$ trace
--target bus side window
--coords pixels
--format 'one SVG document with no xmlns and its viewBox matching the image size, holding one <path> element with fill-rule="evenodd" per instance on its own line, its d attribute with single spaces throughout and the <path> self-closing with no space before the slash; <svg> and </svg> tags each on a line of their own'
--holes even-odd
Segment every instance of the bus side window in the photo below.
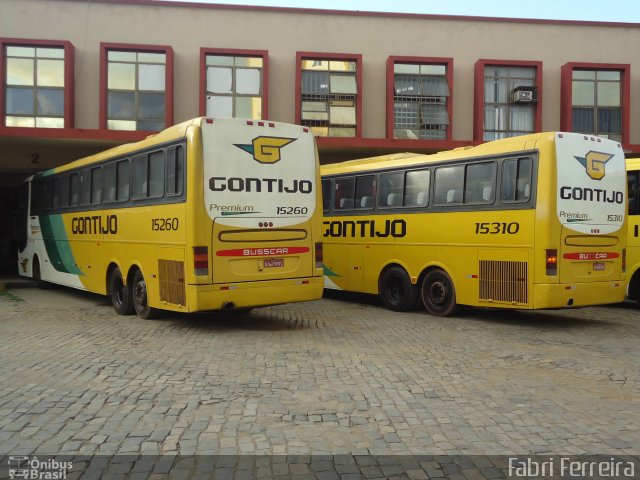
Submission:
<svg viewBox="0 0 640 480">
<path fill-rule="evenodd" d="M 184 182 L 184 150 L 181 144 L 167 148 L 167 167 L 166 192 L 168 196 L 177 196 L 182 195 Z"/>
<path fill-rule="evenodd" d="M 434 198 L 435 204 L 442 205 L 462 203 L 462 196 L 464 183 L 465 167 L 462 165 L 459 166 L 445 167 L 440 167 L 435 170 L 435 191 Z"/>
<path fill-rule="evenodd" d="M 464 203 L 493 203 L 493 185 L 495 184 L 496 172 L 496 164 L 493 162 L 482 162 L 484 163 L 471 164 L 466 167 L 465 194 L 464 199 Z"/>
<path fill-rule="evenodd" d="M 116 164 L 113 162 L 105 165 L 104 168 L 104 202 L 112 202 L 116 201 Z"/>
<path fill-rule="evenodd" d="M 637 215 L 638 213 L 637 203 L 638 195 L 638 172 L 629 172 L 627 180 L 628 180 L 628 215 Z"/>
<path fill-rule="evenodd" d="M 153 152 L 149 155 L 148 186 L 148 196 L 158 198 L 164 196 L 165 162 L 165 157 L 164 150 Z"/>
<path fill-rule="evenodd" d="M 80 189 L 79 173 L 75 172 L 70 175 L 70 200 L 69 205 L 73 207 L 79 205 Z"/>
<path fill-rule="evenodd" d="M 148 156 L 144 154 L 132 158 L 132 177 L 131 194 L 132 198 L 146 198 L 148 195 Z"/>
<path fill-rule="evenodd" d="M 404 205 L 411 207 L 424 207 L 428 205 L 428 198 L 430 174 L 430 170 L 416 170 L 414 171 L 407 171 L 405 179 L 405 192 Z"/>
<path fill-rule="evenodd" d="M 340 210 L 353 209 L 354 205 L 355 181 L 355 177 L 348 177 L 335 180 L 335 198 L 334 209 Z"/>
<path fill-rule="evenodd" d="M 58 209 L 60 206 L 61 190 L 60 177 L 54 177 L 52 183 L 52 197 L 51 208 Z"/>
<path fill-rule="evenodd" d="M 41 187 L 39 207 L 40 210 L 50 210 L 52 207 L 52 179 L 47 178 L 41 181 Z"/>
<path fill-rule="evenodd" d="M 331 200 L 331 180 L 327 179 L 322 179 L 322 193 L 323 207 L 323 211 L 326 212 L 330 210 Z"/>
<path fill-rule="evenodd" d="M 404 172 L 392 172 L 388 173 L 380 174 L 380 190 L 378 198 L 380 207 L 398 207 L 403 205 L 404 195 Z"/>
<path fill-rule="evenodd" d="M 531 185 L 532 159 L 528 157 L 504 160 L 502 164 L 501 201 L 510 202 L 524 202 L 528 201 L 531 195 Z"/>
<path fill-rule="evenodd" d="M 355 202 L 355 209 L 370 209 L 374 207 L 375 184 L 375 175 L 367 175 L 356 177 Z"/>
<path fill-rule="evenodd" d="M 70 198 L 70 176 L 65 174 L 60 177 L 60 206 L 64 208 L 69 206 Z"/>
<path fill-rule="evenodd" d="M 130 193 L 130 173 L 129 160 L 128 159 L 117 162 L 117 201 L 125 201 L 129 199 Z"/>
<path fill-rule="evenodd" d="M 79 205 L 89 205 L 91 202 L 91 169 L 84 169 L 79 172 L 79 188 L 80 192 L 79 197 Z"/>
<path fill-rule="evenodd" d="M 91 168 L 91 184 L 90 203 L 93 205 L 100 204 L 102 201 L 102 167 Z"/>
</svg>

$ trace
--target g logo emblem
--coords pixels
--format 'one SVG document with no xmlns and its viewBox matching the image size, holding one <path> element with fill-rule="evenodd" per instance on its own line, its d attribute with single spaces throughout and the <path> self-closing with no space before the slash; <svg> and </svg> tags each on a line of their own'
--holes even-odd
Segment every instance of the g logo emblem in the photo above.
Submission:
<svg viewBox="0 0 640 480">
<path fill-rule="evenodd" d="M 271 164 L 275 163 L 281 159 L 281 149 L 285 146 L 296 140 L 295 138 L 271 137 L 260 136 L 253 139 L 252 144 L 234 144 L 235 146 L 252 155 L 257 162 L 265 164 Z"/>
<path fill-rule="evenodd" d="M 583 157 L 574 157 L 585 167 L 587 175 L 594 180 L 601 180 L 605 175 L 605 164 L 615 155 L 594 151 L 590 151 Z"/>
</svg>

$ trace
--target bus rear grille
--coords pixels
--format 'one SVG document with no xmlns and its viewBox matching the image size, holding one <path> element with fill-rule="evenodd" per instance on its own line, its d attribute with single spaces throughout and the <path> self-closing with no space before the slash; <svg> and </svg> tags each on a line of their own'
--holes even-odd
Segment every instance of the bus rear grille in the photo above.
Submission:
<svg viewBox="0 0 640 480">
<path fill-rule="evenodd" d="M 158 260 L 160 291 L 160 300 L 170 303 L 184 306 L 186 302 L 185 286 L 184 279 L 184 262 L 180 261 L 164 260 Z"/>
<path fill-rule="evenodd" d="M 487 300 L 523 304 L 528 304 L 528 293 L 527 289 L 528 283 L 528 262 L 506 261 L 480 260 L 479 286 L 480 290 L 479 296 L 480 300 Z"/>
</svg>

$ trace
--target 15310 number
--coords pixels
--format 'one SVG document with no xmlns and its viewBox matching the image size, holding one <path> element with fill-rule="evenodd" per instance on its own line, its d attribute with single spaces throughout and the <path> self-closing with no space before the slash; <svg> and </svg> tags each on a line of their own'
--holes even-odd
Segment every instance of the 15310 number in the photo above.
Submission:
<svg viewBox="0 0 640 480">
<path fill-rule="evenodd" d="M 482 223 L 475 223 L 475 233 L 483 235 L 486 234 L 517 234 L 519 231 L 519 223 L 515 222 L 484 222 Z"/>
</svg>

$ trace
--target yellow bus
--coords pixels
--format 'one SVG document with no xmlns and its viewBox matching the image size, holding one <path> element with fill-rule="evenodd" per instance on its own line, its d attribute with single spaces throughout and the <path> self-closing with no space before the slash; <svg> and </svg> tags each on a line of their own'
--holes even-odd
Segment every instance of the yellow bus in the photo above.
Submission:
<svg viewBox="0 0 640 480">
<path fill-rule="evenodd" d="M 213 118 L 198 118 L 179 124 L 139 142 L 121 146 L 35 175 L 25 182 L 19 206 L 22 220 L 18 267 L 22 275 L 110 296 L 116 312 L 149 318 L 159 309 L 181 312 L 240 309 L 321 298 L 323 288 L 321 202 L 319 163 L 314 139 L 308 128 L 276 122 Z"/>
<path fill-rule="evenodd" d="M 628 272 L 627 297 L 635 301 L 640 304 L 640 196 L 640 158 L 633 158 L 626 161 L 627 168 L 628 190 L 628 237 L 627 252 Z"/>
<path fill-rule="evenodd" d="M 522 309 L 548 309 L 620 302 L 624 298 L 626 227 L 625 159 L 620 143 L 581 134 L 551 132 L 520 136 L 430 155 L 402 153 L 321 166 L 323 192 L 325 288 L 379 294 L 386 308 L 402 312 L 422 304 L 429 314 L 444 316 L 453 314 L 457 305 Z"/>
</svg>

